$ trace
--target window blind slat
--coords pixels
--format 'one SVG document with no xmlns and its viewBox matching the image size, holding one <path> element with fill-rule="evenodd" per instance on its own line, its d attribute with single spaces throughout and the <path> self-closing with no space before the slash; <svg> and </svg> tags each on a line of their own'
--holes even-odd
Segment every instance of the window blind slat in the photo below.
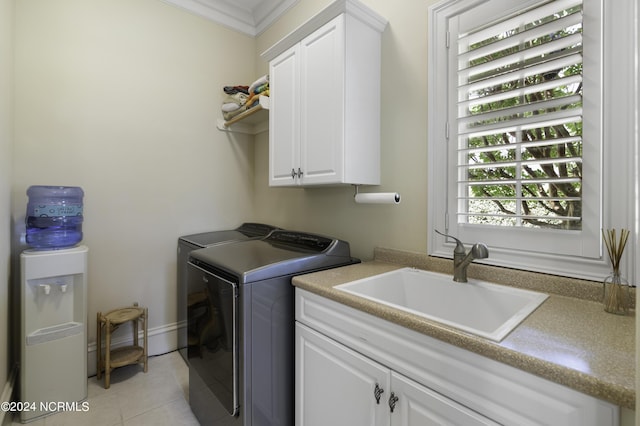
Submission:
<svg viewBox="0 0 640 426">
<path fill-rule="evenodd" d="M 477 127 L 465 128 L 461 126 L 458 131 L 459 136 L 468 135 L 475 137 L 483 136 L 499 133 L 506 133 L 513 132 L 541 127 L 546 127 L 573 122 L 581 121 L 582 108 L 573 108 L 571 109 L 558 111 L 542 115 L 515 119 Z"/>
<path fill-rule="evenodd" d="M 483 40 L 489 39 L 512 29 L 517 28 L 524 24 L 539 20 L 563 10 L 569 9 L 582 4 L 582 0 L 555 0 L 547 4 L 524 13 L 520 13 L 516 16 L 496 23 L 486 28 L 460 35 L 458 39 L 459 46 L 464 47 L 471 46 Z"/>
<path fill-rule="evenodd" d="M 533 58 L 541 58 L 548 57 L 551 53 L 560 51 L 582 43 L 582 34 L 574 34 L 569 36 L 563 37 L 547 43 L 520 50 L 505 56 L 473 66 L 465 68 L 458 73 L 461 80 L 466 82 L 474 76 L 492 70 L 496 70 L 520 63 Z M 467 64 L 467 61 L 461 62 L 463 64 Z"/>
<path fill-rule="evenodd" d="M 577 183 L 581 182 L 581 179 L 576 177 L 577 178 L 561 178 L 523 179 L 485 180 L 472 181 L 468 180 L 461 180 L 458 182 L 467 186 L 479 186 L 502 185 L 514 185 L 518 183 L 527 184 L 550 184 L 573 183 Z"/>
<path fill-rule="evenodd" d="M 473 128 L 473 123 L 481 123 L 498 118 L 502 118 L 504 122 L 508 121 L 510 117 L 525 113 L 532 113 L 546 110 L 550 110 L 575 104 L 580 102 L 582 98 L 578 95 L 564 97 L 530 103 L 525 104 L 517 107 L 507 108 L 467 116 L 458 119 L 459 126 L 466 126 Z"/>
<path fill-rule="evenodd" d="M 491 145 L 480 147 L 469 147 L 459 148 L 457 152 L 469 154 L 500 150 L 501 149 L 511 149 L 525 148 L 533 146 L 538 147 L 542 147 L 552 145 L 559 145 L 578 142 L 581 142 L 581 137 L 570 137 L 568 138 L 563 138 L 547 139 L 531 141 L 521 141 L 517 140 L 506 146 L 502 144 L 498 145 Z"/>
<path fill-rule="evenodd" d="M 572 76 L 574 75 L 558 79 L 524 87 L 491 95 L 470 99 L 464 100 L 458 103 L 458 107 L 461 108 L 467 109 L 480 104 L 488 104 L 512 98 L 525 96 L 534 93 L 543 92 L 555 89 L 559 87 L 576 85 L 582 82 L 582 77 L 579 75 Z"/>
<path fill-rule="evenodd" d="M 466 63 L 482 57 L 489 56 L 493 54 L 543 37 L 577 25 L 581 23 L 582 17 L 580 13 L 574 13 L 542 25 L 534 27 L 526 31 L 484 46 L 479 48 L 460 53 L 458 57 L 461 63 Z"/>
<path fill-rule="evenodd" d="M 468 94 L 479 91 L 479 90 L 496 86 L 525 78 L 543 74 L 554 70 L 561 69 L 577 64 L 582 64 L 582 57 L 578 53 L 570 56 L 561 58 L 526 68 L 518 69 L 510 72 L 469 84 L 462 84 L 459 92 Z M 465 100 L 466 98 L 460 99 Z"/>
<path fill-rule="evenodd" d="M 471 216 L 478 217 L 510 218 L 508 219 L 515 218 L 533 220 L 542 220 L 565 221 L 579 221 L 582 219 L 580 217 L 570 216 L 537 216 L 517 214 L 510 214 L 502 213 L 504 214 L 492 213 L 478 213 L 478 214 L 463 212 L 458 212 L 457 215 L 471 217 Z"/>
<path fill-rule="evenodd" d="M 476 201 L 521 201 L 579 201 L 583 198 L 579 197 L 566 197 L 562 198 L 558 197 L 500 197 L 478 196 L 474 197 L 468 196 L 470 197 L 458 197 L 458 200 L 462 200 L 465 201 L 469 200 Z"/>
<path fill-rule="evenodd" d="M 468 170 L 488 169 L 500 167 L 515 167 L 524 165 L 528 167 L 535 166 L 553 164 L 562 164 L 573 163 L 578 164 L 582 162 L 581 158 L 577 157 L 564 157 L 560 158 L 555 158 L 541 159 L 518 161 L 505 161 L 490 163 L 477 163 L 466 165 L 461 165 L 458 167 Z"/>
</svg>

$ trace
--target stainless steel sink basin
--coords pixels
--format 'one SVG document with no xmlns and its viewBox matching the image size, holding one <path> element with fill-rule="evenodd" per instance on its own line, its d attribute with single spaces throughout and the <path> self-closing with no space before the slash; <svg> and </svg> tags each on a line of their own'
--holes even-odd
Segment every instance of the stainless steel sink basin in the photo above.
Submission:
<svg viewBox="0 0 640 426">
<path fill-rule="evenodd" d="M 499 342 L 542 303 L 549 296 L 542 293 L 489 283 L 471 279 L 466 283 L 454 282 L 451 276 L 412 268 L 403 268 L 397 270 L 336 286 L 337 289 L 453 327 L 494 341 Z"/>
</svg>

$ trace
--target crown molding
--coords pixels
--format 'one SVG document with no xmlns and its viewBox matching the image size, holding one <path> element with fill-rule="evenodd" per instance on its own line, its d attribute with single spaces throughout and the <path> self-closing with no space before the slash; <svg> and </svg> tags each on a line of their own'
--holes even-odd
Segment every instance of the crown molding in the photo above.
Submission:
<svg viewBox="0 0 640 426">
<path fill-rule="evenodd" d="M 292 6 L 300 0 L 163 0 L 163 1 L 222 25 L 254 37 L 260 34 Z"/>
</svg>

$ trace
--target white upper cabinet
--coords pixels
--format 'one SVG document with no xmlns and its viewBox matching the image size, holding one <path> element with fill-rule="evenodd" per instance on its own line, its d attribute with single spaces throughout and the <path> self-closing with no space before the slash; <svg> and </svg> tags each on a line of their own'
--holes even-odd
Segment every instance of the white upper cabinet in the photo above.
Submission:
<svg viewBox="0 0 640 426">
<path fill-rule="evenodd" d="M 300 112 L 298 92 L 296 88 L 299 86 L 299 46 L 296 45 L 281 55 L 270 63 L 270 88 L 276 86 L 281 93 L 277 96 L 271 96 L 272 109 L 269 118 L 269 173 L 270 185 L 290 185 L 294 183 L 296 168 L 299 164 L 299 156 Z M 276 125 L 274 116 L 272 110 L 278 111 L 278 120 Z M 279 117 L 290 117 L 286 120 Z"/>
<path fill-rule="evenodd" d="M 341 0 L 333 4 L 283 39 L 262 55 L 269 63 L 271 105 L 269 119 L 269 186 L 307 186 L 327 184 L 368 184 L 375 185 L 380 183 L 380 98 L 381 34 L 387 22 L 358 2 L 351 0 Z"/>
</svg>

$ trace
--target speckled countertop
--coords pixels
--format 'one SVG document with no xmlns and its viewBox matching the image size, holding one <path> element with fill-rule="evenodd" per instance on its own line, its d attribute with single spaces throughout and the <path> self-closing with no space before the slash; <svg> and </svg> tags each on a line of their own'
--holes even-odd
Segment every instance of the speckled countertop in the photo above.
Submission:
<svg viewBox="0 0 640 426">
<path fill-rule="evenodd" d="M 602 303 L 564 295 L 550 294 L 549 298 L 504 339 L 498 343 L 454 329 L 416 315 L 410 314 L 334 289 L 337 285 L 407 266 L 436 270 L 451 262 L 442 263 L 437 259 L 433 265 L 430 260 L 412 258 L 413 254 L 393 251 L 377 250 L 375 260 L 345 267 L 303 275 L 293 279 L 293 285 L 457 346 L 626 408 L 635 409 L 635 316 L 616 316 L 603 311 Z M 582 296 L 589 293 L 589 289 L 582 289 L 579 282 L 573 289 L 579 289 Z M 530 288 L 533 280 L 528 279 L 525 287 Z M 482 275 L 482 271 L 477 270 L 475 279 Z"/>
</svg>

